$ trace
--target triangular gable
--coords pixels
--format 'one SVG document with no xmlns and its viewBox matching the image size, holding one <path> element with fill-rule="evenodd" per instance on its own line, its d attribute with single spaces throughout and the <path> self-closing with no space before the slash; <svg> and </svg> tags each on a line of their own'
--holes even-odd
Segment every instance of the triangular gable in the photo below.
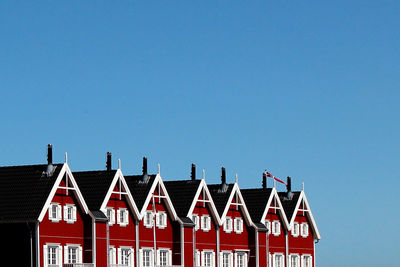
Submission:
<svg viewBox="0 0 400 267">
<path fill-rule="evenodd" d="M 277 207 L 275 207 L 276 210 L 277 208 L 280 215 L 280 216 L 284 223 L 285 229 L 289 229 L 289 223 L 285 213 L 284 210 L 283 206 L 281 202 L 278 194 L 275 188 L 273 188 L 270 195 L 265 209 L 261 220 L 261 223 L 265 223 L 262 221 L 265 220 L 266 217 L 268 213 L 268 210 L 272 208 L 272 204 L 274 200 L 275 202 Z"/>
<path fill-rule="evenodd" d="M 315 234 L 314 238 L 320 241 L 321 237 L 314 218 L 312 214 L 311 209 L 305 194 L 304 191 L 301 191 L 300 196 L 296 205 L 294 212 L 290 221 L 290 228 L 292 228 L 294 223 L 295 218 L 297 215 L 299 211 L 304 211 L 307 215 L 308 218 L 311 223 L 311 227 L 313 228 L 313 233 Z M 303 209 L 300 209 L 300 206 L 303 202 Z"/>
<path fill-rule="evenodd" d="M 242 210 L 246 221 L 247 225 L 251 226 L 254 225 L 252 221 L 251 217 L 248 211 L 241 193 L 239 187 L 237 183 L 235 183 L 225 207 L 225 209 L 221 217 L 220 224 L 221 225 L 225 222 L 226 216 L 233 201 L 235 196 L 236 196 L 235 201 L 236 205 L 241 207 Z"/>
<path fill-rule="evenodd" d="M 199 186 L 189 210 L 186 216 L 189 218 L 192 218 L 192 214 L 197 202 L 198 202 L 201 194 L 202 194 L 202 201 L 204 201 L 204 203 L 210 203 L 210 205 L 213 217 L 220 226 L 221 224 L 221 218 L 220 218 L 214 202 L 212 198 L 209 190 L 206 184 L 204 179 L 202 179 L 199 185 Z"/>
<path fill-rule="evenodd" d="M 166 199 L 167 207 L 167 208 L 169 212 L 172 216 L 173 220 L 177 220 L 178 217 L 171 200 L 169 196 L 165 186 L 161 178 L 160 174 L 157 174 L 149 191 L 141 211 L 140 212 L 140 219 L 142 219 L 145 215 L 147 208 L 150 203 L 151 199 L 152 200 L 153 193 L 157 188 L 160 195 L 160 199 L 161 197 Z"/>
<path fill-rule="evenodd" d="M 64 163 L 62 168 L 58 176 L 42 209 L 38 218 L 38 221 L 41 222 L 46 214 L 51 202 L 54 197 L 55 194 L 58 189 L 64 189 L 68 192 L 70 191 L 74 193 L 82 210 L 87 214 L 88 214 L 89 210 L 85 201 L 81 193 L 74 177 L 73 176 L 71 171 L 67 163 Z M 65 184 L 67 185 L 60 187 L 61 180 L 62 181 L 63 181 L 64 177 L 66 181 Z"/>
<path fill-rule="evenodd" d="M 119 168 L 116 172 L 104 199 L 100 209 L 104 212 L 105 212 L 107 203 L 108 203 L 110 198 L 113 193 L 118 194 L 119 194 L 122 199 L 122 195 L 124 195 L 127 197 L 128 203 L 136 219 L 140 219 L 139 211 L 130 191 L 125 179 L 120 169 Z M 116 187 L 120 190 L 118 191 L 113 191 Z"/>
</svg>

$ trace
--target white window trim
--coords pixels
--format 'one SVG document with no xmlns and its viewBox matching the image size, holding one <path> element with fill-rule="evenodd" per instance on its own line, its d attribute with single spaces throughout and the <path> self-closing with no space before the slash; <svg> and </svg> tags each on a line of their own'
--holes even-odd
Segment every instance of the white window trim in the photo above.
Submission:
<svg viewBox="0 0 400 267">
<path fill-rule="evenodd" d="M 309 227 L 307 223 L 301 223 L 300 227 L 301 235 L 304 239 L 305 238 L 308 237 L 309 233 Z M 304 229 L 304 225 L 305 226 L 307 230 L 306 231 L 305 233 Z"/>
<path fill-rule="evenodd" d="M 143 219 L 143 223 L 146 228 L 152 228 L 154 223 L 154 216 L 153 212 L 148 210 L 148 212 L 147 210 Z M 149 216 L 150 214 L 150 220 L 148 224 L 147 222 L 147 216 Z"/>
<path fill-rule="evenodd" d="M 301 267 L 304 267 L 305 265 L 305 258 L 308 257 L 310 258 L 310 265 L 311 263 L 310 267 L 314 266 L 313 265 L 313 259 L 311 254 L 303 254 L 301 257 Z"/>
<path fill-rule="evenodd" d="M 69 248 L 77 248 L 77 262 L 75 263 L 82 263 L 83 255 L 82 246 L 79 244 L 66 244 L 66 246 L 64 246 L 64 262 L 65 264 L 69 264 Z"/>
<path fill-rule="evenodd" d="M 300 232 L 299 224 L 298 222 L 294 222 L 293 224 L 293 228 L 291 232 L 293 237 L 298 237 Z"/>
<path fill-rule="evenodd" d="M 109 224 L 111 227 L 114 223 L 115 225 L 115 212 L 114 208 L 110 207 L 106 207 L 105 212 L 104 212 L 106 216 L 109 220 Z M 108 213 L 109 209 L 111 212 L 111 217 L 108 217 Z"/>
<path fill-rule="evenodd" d="M 282 262 L 282 263 L 281 267 L 285 267 L 285 257 L 283 253 L 275 253 L 272 255 L 273 259 L 273 266 L 275 267 L 277 265 L 276 260 L 276 256 L 281 256 Z"/>
<path fill-rule="evenodd" d="M 270 220 L 266 219 L 264 225 L 265 223 L 265 225 L 268 230 L 268 234 L 271 234 L 271 224 Z"/>
<path fill-rule="evenodd" d="M 208 215 L 202 215 L 201 218 L 201 227 L 204 232 L 207 232 L 211 230 L 211 217 Z"/>
<path fill-rule="evenodd" d="M 110 260 L 109 258 L 110 264 L 117 264 L 117 259 L 116 248 L 114 246 L 110 246 L 109 248 L 110 252 Z"/>
<path fill-rule="evenodd" d="M 290 254 L 289 257 L 288 263 L 288 267 L 300 267 L 300 258 L 299 254 L 295 254 L 297 253 L 293 254 Z M 292 266 L 292 257 L 295 257 L 296 259 L 296 266 Z"/>
<path fill-rule="evenodd" d="M 117 249 L 118 251 L 118 264 L 122 264 L 122 250 L 129 250 L 129 257 L 128 261 L 129 261 L 128 267 L 134 267 L 134 263 L 135 259 L 134 254 L 134 249 L 130 246 L 122 246 Z"/>
<path fill-rule="evenodd" d="M 206 249 L 201 252 L 201 266 L 206 266 L 205 259 L 205 254 L 208 253 L 206 254 L 210 253 L 211 255 L 211 267 L 215 267 L 216 265 L 215 254 L 214 250 L 213 250 Z"/>
<path fill-rule="evenodd" d="M 60 204 L 58 203 L 52 202 L 49 206 L 48 214 L 49 218 L 49 220 L 55 223 L 57 223 L 62 220 L 62 214 L 61 210 L 62 208 Z M 56 217 L 53 217 L 52 211 L 52 207 L 55 206 L 57 207 L 56 213 Z"/>
<path fill-rule="evenodd" d="M 159 229 L 163 229 L 167 227 L 167 213 L 164 211 L 159 211 L 158 213 L 157 211 L 156 218 L 156 224 Z M 163 220 L 160 219 L 163 218 Z"/>
<path fill-rule="evenodd" d="M 233 230 L 233 221 L 231 217 L 226 217 L 225 221 L 223 225 L 223 230 L 227 233 L 231 233 Z M 228 225 L 228 221 L 230 222 Z"/>
<path fill-rule="evenodd" d="M 234 229 L 235 233 L 240 234 L 243 232 L 243 219 L 241 218 L 235 218 L 234 221 Z M 236 226 L 239 226 L 239 228 L 238 230 Z"/>
<path fill-rule="evenodd" d="M 172 253 L 171 249 L 167 248 L 158 248 L 156 254 L 157 252 L 156 258 L 158 267 L 159 266 L 163 266 L 165 265 L 161 265 L 161 251 L 163 251 L 167 252 L 167 264 L 164 266 L 171 266 L 172 264 Z"/>
<path fill-rule="evenodd" d="M 144 266 L 143 257 L 144 256 L 143 252 L 146 251 L 150 251 L 150 266 L 154 266 L 154 253 L 153 255 L 154 251 L 153 248 L 147 247 L 142 247 L 144 248 L 139 249 L 139 266 L 142 267 Z"/>
<path fill-rule="evenodd" d="M 119 208 L 117 211 L 117 223 L 122 227 L 126 227 L 129 223 L 129 213 L 127 209 L 125 208 Z M 123 218 L 124 220 L 125 221 L 121 221 L 121 212 L 125 214 Z"/>
<path fill-rule="evenodd" d="M 192 220 L 195 225 L 195 230 L 196 232 L 199 228 L 200 230 L 200 219 L 199 215 L 195 214 L 192 214 Z"/>
<path fill-rule="evenodd" d="M 272 234 L 275 236 L 279 236 L 281 232 L 281 225 L 279 220 L 274 220 L 272 223 L 271 228 L 272 226 Z M 277 229 L 278 229 L 276 232 L 275 225 L 278 224 L 278 226 Z"/>
<path fill-rule="evenodd" d="M 220 267 L 224 267 L 223 263 L 224 258 L 223 257 L 224 255 L 228 255 L 228 265 L 229 267 L 233 267 L 233 255 L 232 251 L 226 250 L 224 250 L 220 252 Z"/>
<path fill-rule="evenodd" d="M 244 264 L 245 266 L 243 267 L 248 267 L 248 257 L 249 251 L 245 250 L 236 250 L 234 254 L 234 265 L 235 267 L 239 267 L 238 262 L 238 256 L 240 255 L 244 255 Z"/>
<path fill-rule="evenodd" d="M 77 210 L 75 205 L 73 204 L 67 204 L 63 207 L 64 209 L 64 221 L 66 221 L 68 223 L 73 223 L 77 221 Z M 69 219 L 68 216 L 68 209 L 71 208 L 72 208 L 72 219 Z"/>
<path fill-rule="evenodd" d="M 43 265 L 44 267 L 48 267 L 49 266 L 48 259 L 48 248 L 51 247 L 56 247 L 56 259 L 57 265 L 62 266 L 63 260 L 62 246 L 58 243 L 45 243 L 47 244 L 43 245 Z"/>
</svg>

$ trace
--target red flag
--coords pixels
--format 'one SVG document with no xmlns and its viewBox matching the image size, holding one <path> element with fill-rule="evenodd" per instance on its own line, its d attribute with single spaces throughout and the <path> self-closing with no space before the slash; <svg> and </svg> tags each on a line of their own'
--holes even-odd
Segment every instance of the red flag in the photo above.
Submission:
<svg viewBox="0 0 400 267">
<path fill-rule="evenodd" d="M 270 177 L 277 181 L 286 185 L 287 185 L 285 182 L 277 178 L 271 174 L 269 172 L 265 171 L 267 177 Z"/>
</svg>

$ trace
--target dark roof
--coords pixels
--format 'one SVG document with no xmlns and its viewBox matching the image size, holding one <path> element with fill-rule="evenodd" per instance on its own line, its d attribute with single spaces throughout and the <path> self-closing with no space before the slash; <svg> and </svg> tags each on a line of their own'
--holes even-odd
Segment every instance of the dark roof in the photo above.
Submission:
<svg viewBox="0 0 400 267">
<path fill-rule="evenodd" d="M 271 194 L 272 190 L 271 188 L 261 189 L 263 188 L 259 188 L 257 189 L 241 189 L 241 193 L 244 199 L 247 208 L 253 221 L 255 222 L 259 222 L 262 220 L 262 216 L 264 212 L 269 198 Z"/>
<path fill-rule="evenodd" d="M 293 193 L 292 199 L 287 199 L 287 193 L 285 192 L 279 192 L 278 194 L 279 196 L 286 215 L 289 222 L 289 224 L 291 220 L 299 198 L 301 192 L 299 191 L 295 192 L 291 192 Z"/>
<path fill-rule="evenodd" d="M 180 181 L 165 181 L 164 184 L 167 190 L 178 216 L 181 217 L 185 217 L 187 214 L 190 208 L 200 184 L 201 180 L 182 180 Z"/>
<path fill-rule="evenodd" d="M 221 184 L 211 184 L 213 185 L 208 185 L 208 188 L 210 192 L 213 199 L 215 205 L 220 216 L 222 216 L 223 213 L 227 204 L 228 200 L 233 188 L 234 184 L 226 184 L 226 190 L 222 191 L 221 188 Z"/>
<path fill-rule="evenodd" d="M 42 165 L 34 165 L 18 166 L 0 167 L 0 222 L 32 221 L 37 220 L 42 210 L 54 184 L 64 164 L 52 164 L 55 168 L 52 176 L 48 177 L 45 175 L 41 175 L 46 171 L 48 164 L 44 164 Z"/>
<path fill-rule="evenodd" d="M 98 171 L 91 171 L 77 172 L 73 172 L 73 175 L 77 183 L 85 201 L 88 206 L 89 210 L 94 211 L 100 210 L 102 204 L 108 191 L 112 181 L 115 176 L 116 170 L 102 170 Z"/>
<path fill-rule="evenodd" d="M 129 176 L 124 176 L 130 191 L 136 204 L 139 211 L 140 212 L 143 207 L 145 201 L 147 197 L 155 179 L 156 175 L 148 175 L 148 179 L 144 182 L 142 181 L 143 175 L 133 175 Z"/>
</svg>

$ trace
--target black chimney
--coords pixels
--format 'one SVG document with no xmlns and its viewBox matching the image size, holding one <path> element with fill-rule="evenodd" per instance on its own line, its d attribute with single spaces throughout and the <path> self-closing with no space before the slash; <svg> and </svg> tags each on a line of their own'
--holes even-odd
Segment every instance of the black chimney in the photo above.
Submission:
<svg viewBox="0 0 400 267">
<path fill-rule="evenodd" d="M 222 185 L 226 184 L 226 172 L 224 167 L 222 167 L 221 170 L 221 183 Z"/>
<path fill-rule="evenodd" d="M 143 162 L 142 171 L 143 175 L 147 175 L 147 158 L 145 157 L 143 157 Z"/>
<path fill-rule="evenodd" d="M 112 154 L 111 152 L 107 152 L 106 168 L 108 172 L 109 171 L 110 171 L 112 167 Z"/>
<path fill-rule="evenodd" d="M 262 184 L 262 188 L 265 189 L 267 188 L 267 177 L 265 171 L 263 174 Z"/>
<path fill-rule="evenodd" d="M 288 193 L 291 192 L 291 178 L 289 175 L 287 178 L 287 184 L 286 188 L 287 186 L 287 191 Z"/>
<path fill-rule="evenodd" d="M 47 159 L 48 165 L 51 165 L 53 161 L 52 152 L 52 146 L 53 145 L 49 144 L 48 145 Z"/>
<path fill-rule="evenodd" d="M 192 162 L 191 169 L 191 180 L 196 180 L 196 165 L 193 163 Z"/>
</svg>

